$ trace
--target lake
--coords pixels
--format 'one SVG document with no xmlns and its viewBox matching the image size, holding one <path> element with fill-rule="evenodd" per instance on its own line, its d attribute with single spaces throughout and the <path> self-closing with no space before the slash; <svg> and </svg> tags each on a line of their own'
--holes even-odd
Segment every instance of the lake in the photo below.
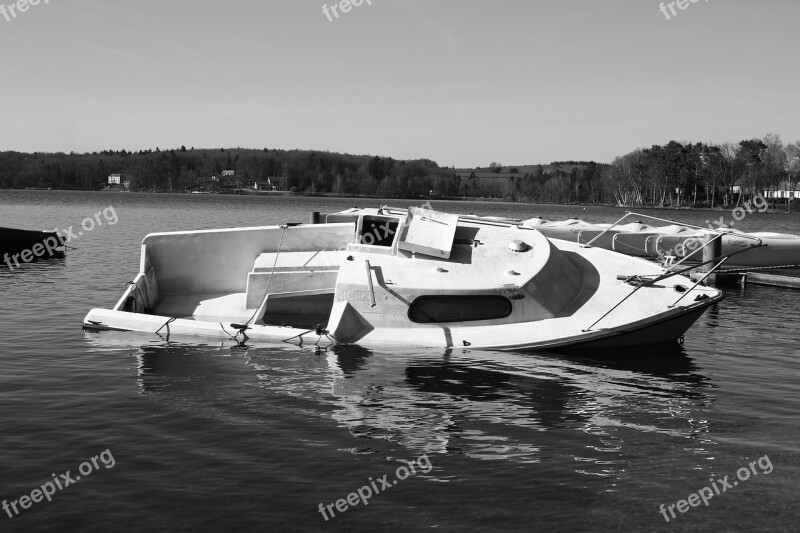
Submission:
<svg viewBox="0 0 800 533">
<path fill-rule="evenodd" d="M 800 346 L 797 326 L 799 291 L 755 286 L 726 288 L 727 298 L 709 310 L 687 333 L 684 346 L 669 350 L 642 349 L 599 356 L 455 349 L 378 351 L 355 347 L 238 346 L 231 341 L 183 344 L 144 334 L 82 332 L 81 321 L 91 307 L 111 308 L 137 273 L 142 238 L 150 232 L 306 222 L 310 211 L 331 212 L 355 206 L 417 205 L 421 202 L 323 198 L 0 190 L 0 227 L 80 230 L 84 219 L 95 219 L 62 259 L 26 264 L 12 270 L 0 262 L 0 433 L 0 531 L 423 531 L 794 531 L 798 522 L 796 490 L 800 476 Z M 613 222 L 626 211 L 619 208 L 433 201 L 434 209 L 499 216 Z M 800 214 L 752 213 L 735 225 L 742 230 L 800 233 Z M 646 210 L 646 214 L 702 225 L 731 211 Z"/>
</svg>

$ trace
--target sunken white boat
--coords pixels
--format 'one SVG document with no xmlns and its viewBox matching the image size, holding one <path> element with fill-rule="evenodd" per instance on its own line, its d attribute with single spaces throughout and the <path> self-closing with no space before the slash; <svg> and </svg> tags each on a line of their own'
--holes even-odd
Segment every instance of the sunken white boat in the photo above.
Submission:
<svg viewBox="0 0 800 533">
<path fill-rule="evenodd" d="M 547 238 L 535 228 L 517 221 L 451 214 L 420 208 L 399 209 L 387 208 L 355 210 L 329 216 L 326 223 L 162 233 L 146 235 L 142 245 L 139 272 L 113 309 L 92 309 L 83 321 L 86 329 L 131 331 L 177 337 L 191 336 L 314 343 L 357 344 L 363 346 L 469 347 L 491 349 L 617 348 L 677 341 L 707 308 L 724 297 L 720 291 L 648 261 L 583 244 Z"/>
</svg>

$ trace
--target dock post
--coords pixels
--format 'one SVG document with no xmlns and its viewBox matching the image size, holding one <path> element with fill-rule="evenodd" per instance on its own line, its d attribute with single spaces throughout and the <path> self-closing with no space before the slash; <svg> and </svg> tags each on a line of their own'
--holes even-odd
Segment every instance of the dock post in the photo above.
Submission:
<svg viewBox="0 0 800 533">
<path fill-rule="evenodd" d="M 702 262 L 707 263 L 702 266 L 702 272 L 709 272 L 714 266 L 713 261 L 722 255 L 722 236 L 717 234 L 713 234 L 708 236 L 706 241 L 711 243 L 703 249 Z"/>
<path fill-rule="evenodd" d="M 320 222 L 320 213 L 316 211 L 312 211 L 310 214 L 310 224 L 319 224 Z"/>
<path fill-rule="evenodd" d="M 722 255 L 722 236 L 719 234 L 710 234 L 707 238 L 707 242 L 711 242 L 703 250 L 702 262 L 707 264 L 702 265 L 700 270 L 703 272 L 709 272 L 715 265 L 715 260 Z M 706 280 L 709 285 L 716 285 L 716 274 L 711 274 Z"/>
</svg>

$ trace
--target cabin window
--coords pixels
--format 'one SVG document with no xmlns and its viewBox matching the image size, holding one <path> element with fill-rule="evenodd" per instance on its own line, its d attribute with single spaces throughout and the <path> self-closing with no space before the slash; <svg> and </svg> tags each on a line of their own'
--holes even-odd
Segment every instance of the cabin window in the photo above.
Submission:
<svg viewBox="0 0 800 533">
<path fill-rule="evenodd" d="M 361 231 L 358 241 L 361 244 L 385 247 L 391 247 L 398 229 L 399 219 L 388 219 L 384 217 L 379 217 L 363 216 Z"/>
<path fill-rule="evenodd" d="M 417 323 L 428 323 L 459 322 L 498 319 L 505 318 L 511 314 L 512 308 L 510 300 L 500 295 L 449 296 L 443 295 L 435 296 L 422 296 L 415 299 L 409 309 L 408 316 L 411 321 Z"/>
</svg>

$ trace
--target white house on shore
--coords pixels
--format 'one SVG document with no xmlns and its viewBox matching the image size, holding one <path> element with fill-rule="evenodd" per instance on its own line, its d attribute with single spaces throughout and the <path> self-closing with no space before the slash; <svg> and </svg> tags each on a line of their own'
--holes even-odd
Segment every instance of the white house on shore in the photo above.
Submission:
<svg viewBox="0 0 800 533">
<path fill-rule="evenodd" d="M 130 185 L 130 180 L 126 179 L 123 179 L 121 174 L 110 174 L 108 177 L 108 186 L 121 186 L 125 189 L 129 189 Z"/>
</svg>

